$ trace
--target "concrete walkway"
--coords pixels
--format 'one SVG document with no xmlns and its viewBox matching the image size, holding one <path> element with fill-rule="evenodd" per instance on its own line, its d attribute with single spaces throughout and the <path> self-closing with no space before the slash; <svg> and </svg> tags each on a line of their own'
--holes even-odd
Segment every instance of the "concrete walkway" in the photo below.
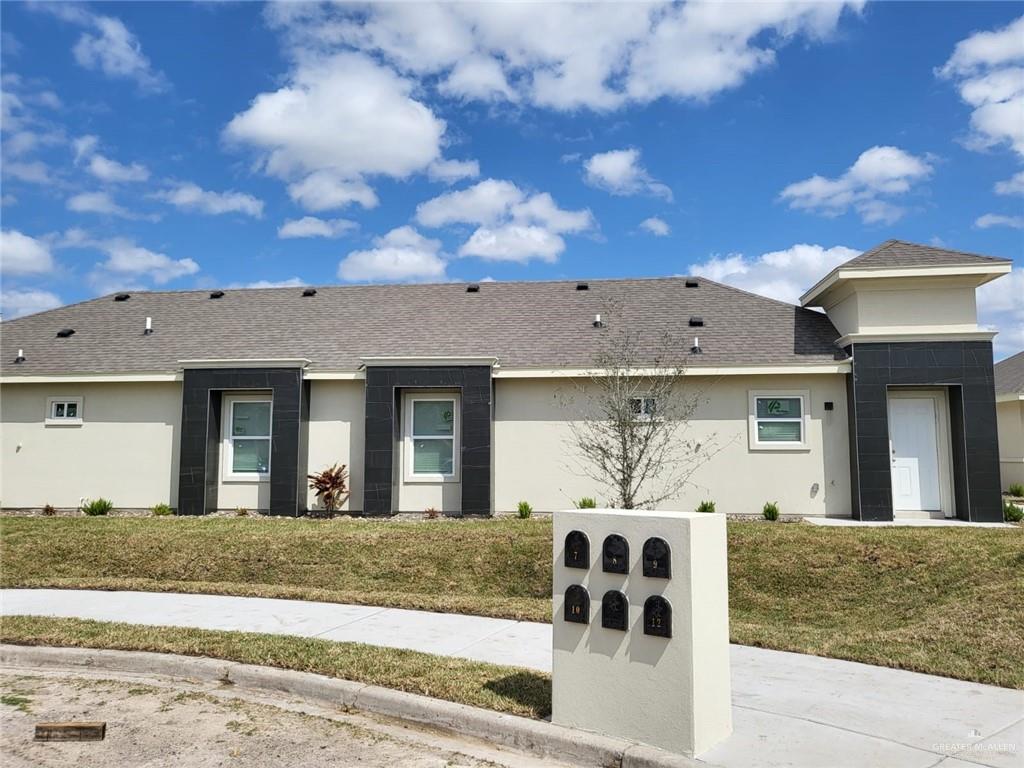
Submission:
<svg viewBox="0 0 1024 768">
<path fill-rule="evenodd" d="M 734 735 L 700 757 L 714 766 L 864 767 L 959 768 L 981 765 L 997 768 L 1019 768 L 1024 762 L 1024 692 L 825 658 L 732 645 Z M 4 615 L 37 615 L 85 618 L 141 624 L 258 632 L 366 643 L 551 671 L 551 627 L 545 624 L 395 609 L 286 600 L 198 595 L 39 589 L 0 591 L 0 611 Z"/>
</svg>

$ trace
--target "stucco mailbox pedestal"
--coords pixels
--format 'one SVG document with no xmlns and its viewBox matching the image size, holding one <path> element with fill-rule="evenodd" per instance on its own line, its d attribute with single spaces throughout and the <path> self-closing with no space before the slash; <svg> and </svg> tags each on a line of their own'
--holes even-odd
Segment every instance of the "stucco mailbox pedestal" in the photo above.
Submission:
<svg viewBox="0 0 1024 768">
<path fill-rule="evenodd" d="M 726 529 L 724 516 L 713 514 L 626 510 L 571 510 L 554 513 L 552 721 L 556 723 L 633 740 L 689 756 L 704 752 L 732 731 L 729 654 Z"/>
</svg>

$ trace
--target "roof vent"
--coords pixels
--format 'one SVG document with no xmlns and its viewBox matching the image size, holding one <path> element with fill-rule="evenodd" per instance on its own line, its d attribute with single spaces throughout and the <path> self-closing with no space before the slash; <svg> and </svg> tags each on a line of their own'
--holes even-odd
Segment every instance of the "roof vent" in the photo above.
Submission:
<svg viewBox="0 0 1024 768">
<path fill-rule="evenodd" d="M 594 315 L 594 319 L 592 325 L 596 328 L 602 328 L 606 326 L 602 319 L 599 313 Z"/>
<path fill-rule="evenodd" d="M 578 282 L 576 285 L 576 291 L 585 291 L 589 290 L 589 284 L 585 282 Z"/>
<path fill-rule="evenodd" d="M 17 355 L 14 361 L 17 365 L 18 364 L 25 362 L 26 358 L 24 354 L 24 349 L 18 348 Z"/>
<path fill-rule="evenodd" d="M 220 290 L 215 290 L 217 291 L 212 291 L 209 295 L 210 299 L 218 299 L 224 296 L 224 291 Z"/>
<path fill-rule="evenodd" d="M 480 288 L 479 284 L 474 283 L 467 285 L 466 290 L 467 293 L 479 293 Z"/>
<path fill-rule="evenodd" d="M 70 328 L 60 329 L 56 334 L 58 338 L 68 338 L 75 334 L 75 330 Z"/>
<path fill-rule="evenodd" d="M 117 293 L 114 297 L 114 301 L 119 302 L 127 301 L 132 296 L 128 293 Z"/>
<path fill-rule="evenodd" d="M 695 336 L 694 339 L 693 345 L 690 350 L 692 354 L 702 354 L 702 350 L 699 344 L 699 337 Z"/>
<path fill-rule="evenodd" d="M 689 327 L 704 327 L 704 321 L 702 317 L 698 316 L 691 316 L 689 319 Z"/>
<path fill-rule="evenodd" d="M 685 282 L 685 288 L 698 288 L 698 281 L 695 279 L 687 279 Z"/>
<path fill-rule="evenodd" d="M 304 297 L 312 297 L 317 294 L 317 290 L 314 288 L 307 288 L 303 290 L 302 295 Z"/>
<path fill-rule="evenodd" d="M 153 331 L 152 317 L 147 316 L 145 319 L 144 335 L 152 335 Z"/>
</svg>

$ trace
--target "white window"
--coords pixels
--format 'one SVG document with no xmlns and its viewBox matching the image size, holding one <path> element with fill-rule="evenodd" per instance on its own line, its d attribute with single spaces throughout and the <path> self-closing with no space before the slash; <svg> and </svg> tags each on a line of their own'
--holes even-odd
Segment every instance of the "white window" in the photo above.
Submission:
<svg viewBox="0 0 1024 768">
<path fill-rule="evenodd" d="M 806 433 L 808 416 L 806 404 L 810 401 L 807 391 L 798 392 L 750 392 L 750 447 L 754 449 L 806 449 Z"/>
<path fill-rule="evenodd" d="M 82 425 L 83 416 L 82 397 L 60 397 L 58 398 L 48 398 L 45 419 L 45 423 L 51 425 Z"/>
<path fill-rule="evenodd" d="M 649 420 L 653 419 L 657 411 L 657 405 L 656 398 L 652 397 L 631 397 L 629 400 L 630 409 L 635 420 Z"/>
<path fill-rule="evenodd" d="M 225 478 L 237 480 L 259 480 L 269 477 L 270 471 L 272 401 L 264 396 L 228 396 L 224 402 L 226 413 L 223 457 Z"/>
<path fill-rule="evenodd" d="M 448 482 L 457 480 L 459 469 L 459 455 L 458 398 L 452 395 L 419 395 L 407 398 L 406 439 L 406 478 L 411 481 L 436 482 Z"/>
</svg>

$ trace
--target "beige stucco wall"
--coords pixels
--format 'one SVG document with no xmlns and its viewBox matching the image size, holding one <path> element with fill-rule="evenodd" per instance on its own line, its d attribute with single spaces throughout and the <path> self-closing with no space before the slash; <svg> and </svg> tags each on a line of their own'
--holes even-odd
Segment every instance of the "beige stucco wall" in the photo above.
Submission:
<svg viewBox="0 0 1024 768">
<path fill-rule="evenodd" d="M 1024 400 L 1016 400 L 996 403 L 999 451 L 1000 457 L 1001 489 L 1006 490 L 1010 484 L 1017 483 L 1024 484 Z"/>
<path fill-rule="evenodd" d="M 691 485 L 675 498 L 660 504 L 660 508 L 692 511 L 702 499 L 715 500 L 719 512 L 760 514 L 764 501 L 777 501 L 783 514 L 846 516 L 851 514 L 850 475 L 845 375 L 822 374 L 803 376 L 764 375 L 760 376 L 687 377 L 685 386 L 698 388 L 704 393 L 687 438 L 707 443 L 713 438 L 720 450 L 693 475 Z M 582 474 L 581 458 L 572 444 L 565 408 L 560 404 L 559 392 L 568 392 L 574 384 L 568 379 L 499 379 L 495 381 L 494 468 L 495 510 L 513 511 L 519 500 L 529 501 L 537 511 L 567 508 L 581 496 L 595 496 L 600 506 L 609 502 L 607 489 Z M 753 390 L 809 390 L 810 399 L 807 449 L 778 451 L 751 450 L 748 438 L 749 393 Z M 824 401 L 834 402 L 833 411 L 824 412 Z"/>
<path fill-rule="evenodd" d="M 167 383 L 67 384 L 12 384 L 0 386 L 0 506 L 12 508 L 39 507 L 47 503 L 59 508 L 79 506 L 83 498 L 105 497 L 121 508 L 147 508 L 162 502 L 174 506 L 177 502 L 178 464 L 181 403 L 181 384 Z M 82 397 L 83 423 L 79 426 L 53 426 L 44 424 L 48 399 L 52 397 Z"/>
<path fill-rule="evenodd" d="M 896 278 L 855 281 L 829 295 L 825 308 L 830 319 L 842 335 L 859 333 L 888 334 L 956 333 L 977 331 L 976 289 L 971 279 L 962 277 L 919 278 Z"/>
<path fill-rule="evenodd" d="M 348 465 L 351 492 L 349 501 L 341 508 L 346 511 L 361 511 L 363 487 L 362 483 L 364 448 L 364 381 L 359 381 L 311 381 L 308 460 L 309 472 L 315 472 L 337 463 Z M 309 490 L 308 503 L 310 508 L 315 508 L 317 504 L 316 496 Z"/>
</svg>

